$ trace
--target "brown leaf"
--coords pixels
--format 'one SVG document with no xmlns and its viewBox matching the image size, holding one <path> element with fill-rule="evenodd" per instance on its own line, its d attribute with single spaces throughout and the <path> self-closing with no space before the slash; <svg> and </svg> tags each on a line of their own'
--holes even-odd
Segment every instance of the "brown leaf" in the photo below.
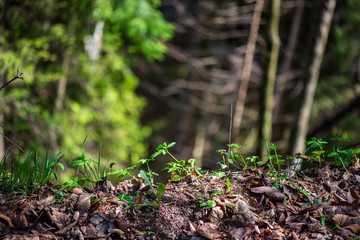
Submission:
<svg viewBox="0 0 360 240">
<path fill-rule="evenodd" d="M 52 223 L 55 224 L 57 228 L 61 230 L 62 229 L 66 226 L 66 223 L 70 215 L 61 212 L 57 209 L 50 206 L 49 207 L 45 207 L 45 211 L 49 217 Z"/>
<path fill-rule="evenodd" d="M 240 240 L 245 239 L 253 232 L 253 229 L 250 227 L 244 227 L 242 228 L 236 228 L 231 230 L 231 233 L 232 239 L 236 240 Z"/>
<path fill-rule="evenodd" d="M 224 235 L 219 231 L 218 230 L 217 226 L 213 223 L 204 223 L 203 225 L 199 226 L 198 230 L 197 228 L 197 233 L 203 237 L 208 238 L 206 239 L 217 240 L 223 239 L 222 235 Z"/>
<path fill-rule="evenodd" d="M 348 229 L 352 231 L 353 233 L 358 234 L 360 233 L 360 225 L 356 224 L 353 224 L 346 226 L 345 229 Z"/>
<path fill-rule="evenodd" d="M 332 217 L 332 219 L 333 223 L 338 226 L 343 227 L 348 225 L 352 223 L 352 221 L 350 217 L 346 215 L 342 214 L 337 214 Z"/>
<path fill-rule="evenodd" d="M 216 224 L 220 223 L 221 219 L 224 217 L 224 213 L 221 208 L 221 207 L 218 206 L 213 208 L 212 207 L 211 212 L 209 216 L 209 221 L 213 223 L 218 223 Z"/>
<path fill-rule="evenodd" d="M 280 192 L 274 187 L 265 186 L 261 186 L 261 187 L 250 188 L 250 191 L 254 193 L 264 194 L 271 198 L 275 200 L 283 200 L 285 196 L 286 195 Z"/>
<path fill-rule="evenodd" d="M 118 226 L 122 231 L 126 231 L 130 229 L 135 227 L 136 226 L 132 223 L 125 222 L 125 221 L 118 218 L 115 219 L 115 220 Z"/>
<path fill-rule="evenodd" d="M 81 193 L 79 197 L 77 202 L 75 206 L 75 209 L 79 211 L 81 213 L 87 212 L 89 210 L 90 206 L 90 204 L 91 194 L 87 193 Z"/>
<path fill-rule="evenodd" d="M 18 211 L 15 211 L 14 214 L 13 219 L 16 226 L 20 228 L 27 228 L 29 225 L 26 217 L 24 213 L 27 209 L 25 208 Z"/>
</svg>

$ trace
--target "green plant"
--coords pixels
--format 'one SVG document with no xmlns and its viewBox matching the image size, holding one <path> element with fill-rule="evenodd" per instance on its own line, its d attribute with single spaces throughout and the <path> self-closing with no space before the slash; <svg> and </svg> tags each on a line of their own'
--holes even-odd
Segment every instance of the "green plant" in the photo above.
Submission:
<svg viewBox="0 0 360 240">
<path fill-rule="evenodd" d="M 43 186 L 54 177 L 58 184 L 58 181 L 55 169 L 57 166 L 64 170 L 64 165 L 60 162 L 62 158 L 61 152 L 54 156 L 55 157 L 50 158 L 48 151 L 43 161 L 36 151 L 29 153 L 26 158 L 22 162 L 20 154 L 16 157 L 10 149 L 2 158 L 0 164 L 0 180 L 7 193 L 15 191 L 22 191 L 24 197 L 30 193 L 36 193 Z"/>
<path fill-rule="evenodd" d="M 153 183 L 153 178 L 156 176 L 158 176 L 158 174 L 152 171 L 149 165 L 150 160 L 151 161 L 155 161 L 155 159 L 158 155 L 162 154 L 164 155 L 169 154 L 172 158 L 178 162 L 178 160 L 170 153 L 168 149 L 176 144 L 175 142 L 168 144 L 165 142 L 163 143 L 158 145 L 157 147 L 157 151 L 150 156 L 149 158 L 139 160 L 138 163 L 145 165 L 146 165 L 147 169 L 147 172 L 143 171 L 149 178 L 150 182 Z M 140 173 L 141 175 L 141 172 Z"/>
<path fill-rule="evenodd" d="M 321 222 L 322 226 L 325 226 L 325 218 L 329 217 L 329 215 L 323 215 L 321 218 Z"/>
<path fill-rule="evenodd" d="M 319 149 L 317 150 L 313 150 L 308 158 L 308 160 L 311 164 L 316 158 L 319 162 L 319 164 L 321 164 L 321 160 L 325 161 L 325 156 L 324 145 L 329 143 L 326 142 L 321 139 L 318 139 L 314 137 L 312 137 L 311 140 L 306 141 L 306 145 L 309 146 L 305 151 L 304 154 L 309 150 L 312 149 Z"/>
<path fill-rule="evenodd" d="M 77 187 L 82 189 L 84 187 L 80 185 L 78 181 L 78 177 L 70 177 L 69 181 L 64 182 L 62 185 L 62 190 L 67 191 L 68 191 L 72 192 L 75 187 Z"/>
<path fill-rule="evenodd" d="M 303 195 L 308 196 L 308 192 L 304 189 L 296 184 L 296 183 L 289 181 L 288 182 L 290 183 L 298 189 Z"/>
<path fill-rule="evenodd" d="M 200 206 L 201 207 L 205 208 L 207 207 L 214 208 L 216 206 L 216 202 L 210 199 L 210 196 L 207 194 L 200 194 L 202 195 L 197 195 L 196 198 L 204 198 L 204 200 L 199 200 Z"/>
<path fill-rule="evenodd" d="M 110 163 L 110 171 L 107 171 L 106 165 L 107 167 L 108 161 L 103 167 L 102 167 L 100 153 L 101 153 L 101 144 L 99 153 L 97 162 L 86 156 L 85 151 L 85 144 L 88 137 L 89 133 L 84 140 L 82 146 L 82 151 L 79 156 L 67 164 L 68 167 L 72 168 L 81 173 L 84 176 L 77 181 L 83 184 L 88 187 L 93 188 L 92 183 L 97 183 L 111 175 L 116 175 L 121 179 L 127 175 L 132 176 L 129 171 L 129 170 L 134 168 L 136 166 L 132 166 L 125 169 L 120 169 L 112 171 L 112 167 L 116 164 L 114 163 Z"/>
<path fill-rule="evenodd" d="M 61 203 L 64 198 L 68 198 L 71 194 L 72 193 L 64 193 L 63 188 L 59 190 L 55 187 L 53 186 L 52 185 L 50 189 L 54 192 L 54 198 L 52 202 L 50 203 L 56 203 L 54 202 Z"/>
<path fill-rule="evenodd" d="M 226 176 L 226 173 L 222 171 L 216 171 L 212 172 L 212 175 L 218 178 L 222 178 Z"/>
<path fill-rule="evenodd" d="M 222 167 L 220 168 L 224 170 L 229 169 L 230 165 L 230 164 L 236 168 L 237 168 L 241 169 L 245 167 L 246 169 L 248 166 L 248 162 L 245 161 L 244 158 L 239 150 L 243 147 L 236 144 L 228 144 L 228 150 L 221 149 L 216 151 L 222 156 L 222 162 L 218 162 L 218 164 Z M 236 149 L 236 151 L 233 150 Z M 241 164 L 240 162 L 241 160 Z"/>
<path fill-rule="evenodd" d="M 153 183 L 153 177 L 159 175 L 150 169 L 149 164 L 150 161 L 154 161 L 157 156 L 161 154 L 165 155 L 169 155 L 175 161 L 172 161 L 168 163 L 169 167 L 165 167 L 164 170 L 168 170 L 168 173 L 172 173 L 172 176 L 171 181 L 177 181 L 181 179 L 185 176 L 193 174 L 195 172 L 197 172 L 198 176 L 200 174 L 197 168 L 196 167 L 196 160 L 194 159 L 190 159 L 188 160 L 188 164 L 186 164 L 185 160 L 178 160 L 174 155 L 169 152 L 169 148 L 175 145 L 177 143 L 173 142 L 172 141 L 169 145 L 165 142 L 163 143 L 158 145 L 157 147 L 157 151 L 150 156 L 149 158 L 139 160 L 138 162 L 146 165 L 147 169 L 146 175 L 149 177 L 151 183 Z"/>
<path fill-rule="evenodd" d="M 247 157 L 246 160 L 254 164 L 255 170 L 256 171 L 257 171 L 257 167 L 262 164 L 263 164 L 263 162 L 260 158 L 259 156 L 249 156 L 251 157 Z"/>
<path fill-rule="evenodd" d="M 280 185 L 280 180 L 285 180 L 285 176 L 281 171 L 281 164 L 285 161 L 280 158 L 283 157 L 276 152 L 277 148 L 276 144 L 272 143 L 269 144 L 265 135 L 265 143 L 267 152 L 268 162 L 269 162 L 267 165 L 270 171 L 268 174 L 267 172 L 267 174 L 272 176 L 275 180 L 273 183 L 274 187 L 277 189 L 279 189 Z M 278 169 L 275 169 L 273 162 L 274 159 L 277 165 Z M 270 150 L 270 148 L 274 150 L 274 154 L 276 155 L 271 155 Z"/>
<path fill-rule="evenodd" d="M 165 192 L 166 188 L 166 187 L 163 183 L 159 183 L 157 187 L 157 191 L 156 192 L 152 182 L 151 181 L 148 177 L 145 171 L 141 170 L 140 173 L 140 175 L 144 180 L 150 187 L 156 196 L 157 198 L 158 207 L 160 206 L 162 198 Z"/>
<path fill-rule="evenodd" d="M 347 165 L 348 166 L 352 163 L 358 159 L 357 156 L 360 152 L 360 149 L 343 149 L 339 146 L 340 147 L 335 148 L 330 152 L 328 153 L 327 157 L 331 158 L 332 156 L 334 159 L 334 163 L 337 165 L 343 165 L 346 170 Z"/>
<path fill-rule="evenodd" d="M 233 188 L 229 178 L 227 176 L 226 178 L 226 186 L 227 192 L 232 192 L 233 190 Z"/>
<path fill-rule="evenodd" d="M 143 198 L 143 196 L 141 196 L 139 191 L 137 191 L 135 197 L 124 194 L 117 196 L 119 199 L 119 201 L 123 201 L 128 203 L 128 204 L 125 208 L 125 209 L 129 209 L 137 207 L 147 207 L 158 208 L 158 206 Z"/>
</svg>

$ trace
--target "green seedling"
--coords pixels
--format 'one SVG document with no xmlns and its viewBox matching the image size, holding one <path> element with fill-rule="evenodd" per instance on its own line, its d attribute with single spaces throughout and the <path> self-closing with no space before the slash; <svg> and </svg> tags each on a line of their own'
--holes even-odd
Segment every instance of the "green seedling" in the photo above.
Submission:
<svg viewBox="0 0 360 240">
<path fill-rule="evenodd" d="M 282 156 L 280 155 L 278 155 L 277 150 L 277 145 L 274 143 L 270 143 L 270 148 L 274 150 L 275 155 L 271 157 L 275 158 L 275 164 L 276 162 L 278 169 L 276 170 L 281 171 L 281 164 L 283 164 L 285 162 L 282 158 L 281 160 Z"/>
<path fill-rule="evenodd" d="M 325 221 L 328 216 L 329 218 L 329 215 L 323 215 L 321 218 L 321 222 L 322 226 L 325 226 Z"/>
<path fill-rule="evenodd" d="M 185 160 L 178 160 L 174 155 L 169 152 L 169 148 L 175 145 L 177 143 L 173 142 L 169 144 L 165 142 L 157 146 L 157 151 L 154 153 L 148 158 L 139 160 L 139 163 L 143 164 L 147 166 L 147 171 L 146 173 L 149 178 L 153 184 L 153 178 L 159 174 L 155 173 L 150 169 L 149 164 L 150 161 L 154 161 L 156 157 L 160 155 L 160 154 L 172 156 L 171 157 L 174 161 L 167 163 L 170 166 L 163 169 L 168 171 L 168 173 L 172 173 L 172 176 L 171 181 L 175 181 L 182 180 L 184 176 L 192 175 L 195 171 L 198 175 L 202 175 L 198 172 L 202 170 L 201 169 L 197 169 L 196 166 L 196 160 L 194 159 L 189 159 L 186 164 Z"/>
<path fill-rule="evenodd" d="M 298 189 L 304 196 L 308 196 L 309 195 L 307 191 L 301 187 L 296 184 L 296 183 L 289 181 L 289 183 L 290 183 Z"/>
<path fill-rule="evenodd" d="M 236 144 L 229 144 L 227 145 L 229 149 L 227 150 L 222 149 L 216 151 L 222 156 L 223 162 L 219 162 L 220 165 L 223 170 L 225 170 L 229 168 L 229 164 L 233 165 L 236 168 L 241 169 L 245 167 L 246 169 L 248 166 L 248 164 L 244 159 L 240 151 L 240 149 L 243 147 Z"/>
<path fill-rule="evenodd" d="M 226 173 L 222 171 L 215 171 L 211 174 L 214 176 L 221 179 L 222 178 L 226 176 Z"/>
<path fill-rule="evenodd" d="M 155 161 L 155 158 L 161 154 L 165 155 L 168 154 L 177 162 L 179 161 L 170 153 L 168 149 L 176 144 L 175 142 L 168 144 L 165 141 L 163 144 L 159 144 L 157 147 L 157 151 L 150 156 L 150 157 L 146 159 L 142 159 L 137 162 L 141 163 L 139 164 L 146 165 L 147 169 L 146 175 L 148 176 L 152 184 L 155 176 L 158 176 L 158 174 L 154 172 L 150 169 L 149 162 L 151 161 Z"/>
<path fill-rule="evenodd" d="M 207 194 L 205 194 L 197 195 L 196 198 L 204 198 L 204 200 L 199 200 L 200 206 L 201 207 L 205 208 L 207 207 L 214 208 L 216 206 L 216 202 L 210 199 L 214 196 L 217 195 L 221 195 L 225 194 L 221 191 L 219 190 L 215 190 L 210 196 Z"/>
<path fill-rule="evenodd" d="M 162 199 L 166 190 L 166 188 L 165 184 L 161 183 L 159 183 L 157 187 L 157 200 L 158 206 L 160 206 Z"/>
<path fill-rule="evenodd" d="M 200 207 L 204 208 L 208 207 L 213 208 L 216 206 L 216 202 L 210 199 L 209 195 L 203 194 L 199 195 L 197 195 L 196 198 L 205 198 L 205 200 L 199 200 L 200 206 Z"/>
<path fill-rule="evenodd" d="M 332 151 L 328 153 L 327 157 L 332 158 L 334 158 L 334 161 L 335 165 L 343 165 L 346 170 L 347 165 L 348 166 L 357 160 L 357 156 L 360 152 L 360 149 L 343 149 L 340 147 L 336 147 L 338 148 L 333 148 L 333 150 Z"/>
<path fill-rule="evenodd" d="M 108 165 L 109 161 L 104 165 L 102 169 L 100 168 L 102 167 L 100 154 L 101 152 L 101 144 L 99 152 L 98 160 L 96 161 L 86 156 L 85 151 L 85 144 L 89 134 L 88 134 L 83 142 L 82 147 L 82 151 L 80 154 L 80 156 L 72 160 L 67 166 L 76 170 L 76 171 L 81 173 L 84 177 L 78 180 L 78 182 L 83 184 L 92 189 L 93 187 L 92 183 L 97 183 L 107 178 L 108 176 L 113 175 L 117 176 L 121 179 L 128 175 L 132 177 L 129 170 L 134 168 L 135 166 L 130 167 L 125 169 L 120 169 L 112 171 L 112 169 L 115 163 L 110 163 L 110 171 L 107 171 L 106 165 Z"/>
<path fill-rule="evenodd" d="M 227 192 L 232 192 L 233 190 L 233 188 L 229 178 L 227 176 L 226 178 L 226 186 Z"/>
<path fill-rule="evenodd" d="M 273 163 L 273 157 L 270 153 L 269 145 L 267 140 L 266 135 L 264 135 L 266 148 L 270 165 L 269 167 L 271 166 L 270 170 L 273 172 L 274 170 L 275 172 L 275 169 Z"/>
<path fill-rule="evenodd" d="M 142 179 L 148 184 L 155 194 L 156 194 L 156 192 L 153 186 L 153 182 L 152 179 L 149 178 L 147 173 L 143 170 L 142 171 L 141 169 L 139 174 Z"/>
<path fill-rule="evenodd" d="M 311 140 L 306 141 L 306 145 L 309 147 L 305 150 L 304 155 L 308 150 L 313 149 L 319 149 L 317 150 L 313 150 L 308 159 L 308 160 L 311 164 L 315 159 L 318 159 L 320 165 L 321 163 L 321 161 L 325 161 L 325 156 L 324 145 L 329 143 L 326 142 L 321 139 L 318 139 L 314 137 L 312 137 Z"/>
<path fill-rule="evenodd" d="M 157 198 L 158 207 L 160 206 L 161 202 L 162 199 L 166 189 L 166 186 L 164 184 L 160 183 L 158 185 L 157 190 L 156 192 L 152 182 L 151 181 L 148 177 L 145 171 L 141 170 L 140 173 L 140 175 L 144 180 L 150 187 L 156 196 Z"/>
<path fill-rule="evenodd" d="M 125 194 L 125 193 L 122 194 L 116 197 L 119 198 L 119 201 L 127 202 L 127 203 L 131 204 L 131 203 L 133 199 L 133 197 Z"/>
<path fill-rule="evenodd" d="M 69 181 L 68 181 L 64 183 L 63 184 L 62 190 L 67 191 L 68 191 L 72 192 L 75 187 L 77 187 L 83 189 L 83 185 L 82 187 L 78 182 L 78 177 L 70 177 Z"/>
<path fill-rule="evenodd" d="M 129 209 L 137 207 L 148 207 L 157 208 L 159 207 L 155 204 L 154 204 L 147 200 L 143 200 L 143 199 L 140 195 L 139 191 L 138 190 L 135 197 L 135 201 L 133 196 L 131 196 L 124 194 L 117 196 L 119 199 L 119 201 L 123 201 L 128 203 L 128 206 L 125 207 L 125 209 Z"/>
<path fill-rule="evenodd" d="M 61 203 L 64 198 L 68 198 L 71 194 L 72 193 L 64 193 L 63 189 L 58 190 L 56 187 L 52 186 L 51 186 L 50 190 L 54 192 L 54 198 L 52 202 L 50 203 L 52 204 L 58 202 L 56 203 Z"/>
<path fill-rule="evenodd" d="M 259 157 L 259 156 L 250 156 L 252 157 L 248 157 L 245 159 L 249 162 L 253 163 L 255 168 L 255 171 L 257 171 L 257 167 L 262 164 L 263 164 L 263 160 L 262 162 L 260 158 Z"/>
</svg>

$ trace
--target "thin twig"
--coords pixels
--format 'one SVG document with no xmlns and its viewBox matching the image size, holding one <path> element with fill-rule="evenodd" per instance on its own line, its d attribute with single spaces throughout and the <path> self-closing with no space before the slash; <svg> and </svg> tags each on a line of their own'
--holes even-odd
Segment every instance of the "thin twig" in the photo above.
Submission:
<svg viewBox="0 0 360 240">
<path fill-rule="evenodd" d="M 0 87 L 0 91 L 5 87 L 15 80 L 18 79 L 22 79 L 23 81 L 23 77 L 21 77 L 23 73 L 20 73 L 20 67 L 18 67 L 17 71 L 17 75 L 2 86 Z"/>
<path fill-rule="evenodd" d="M 23 79 L 21 80 L 25 79 L 22 77 L 23 73 L 20 73 L 20 67 L 18 67 L 17 70 L 17 75 L 10 80 L 2 86 L 0 87 L 0 91 L 5 87 L 15 80 L 18 79 Z M 24 152 L 24 150 L 14 142 L 10 139 L 4 134 L 5 132 L 4 126 L 1 123 L 0 126 L 2 129 L 4 133 L 0 132 L 1 135 L 8 141 L 14 145 L 23 152 Z"/>
<path fill-rule="evenodd" d="M 4 134 L 0 132 L 1 135 L 8 141 L 14 145 L 20 150 L 23 152 L 25 151 L 18 145 L 17 144 L 7 137 L 6 138 L 6 134 L 5 136 Z"/>
<path fill-rule="evenodd" d="M 25 151 L 18 145 L 10 139 L 4 134 L 1 132 L 0 133 L 6 140 L 14 145 L 23 152 Z M 1 123 L 0 126 L 2 129 L 5 134 L 5 130 L 3 125 Z"/>
</svg>

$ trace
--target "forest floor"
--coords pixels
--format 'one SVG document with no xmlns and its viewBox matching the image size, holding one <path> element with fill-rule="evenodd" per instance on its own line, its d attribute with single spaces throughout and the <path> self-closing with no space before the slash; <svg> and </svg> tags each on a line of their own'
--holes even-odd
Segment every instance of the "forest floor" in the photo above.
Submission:
<svg viewBox="0 0 360 240">
<path fill-rule="evenodd" d="M 97 191 L 85 191 L 77 187 L 66 197 L 59 201 L 54 202 L 54 193 L 49 186 L 44 188 L 36 195 L 23 198 L 20 192 L 9 195 L 0 194 L 0 239 L 190 239 L 194 240 L 209 239 L 360 239 L 360 167 L 356 162 L 354 166 L 346 168 L 327 164 L 298 172 L 287 170 L 275 175 L 261 167 L 256 173 L 250 169 L 242 171 L 227 171 L 224 176 L 212 172 L 199 176 L 188 176 L 181 181 L 167 184 L 163 195 L 154 192 L 153 188 L 137 178 L 122 181 L 115 187 L 108 181 L 102 181 Z"/>
</svg>

